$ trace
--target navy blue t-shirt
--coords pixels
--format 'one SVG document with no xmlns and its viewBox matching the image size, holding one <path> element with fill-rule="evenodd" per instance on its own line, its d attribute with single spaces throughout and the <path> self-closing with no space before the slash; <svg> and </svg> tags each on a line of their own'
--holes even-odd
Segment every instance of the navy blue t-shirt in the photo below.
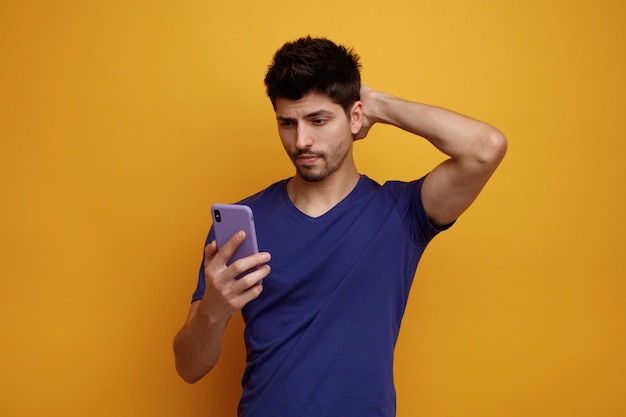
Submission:
<svg viewBox="0 0 626 417">
<path fill-rule="evenodd" d="M 322 216 L 313 218 L 299 211 L 288 197 L 285 179 L 240 202 L 252 208 L 255 220 L 259 249 L 271 253 L 271 274 L 263 280 L 264 292 L 243 308 L 247 362 L 242 382 L 243 391 L 238 410 L 239 417 L 354 417 L 395 416 L 396 402 L 393 374 L 393 353 L 410 288 L 419 260 L 427 244 L 439 231 L 429 223 L 421 201 L 422 179 L 412 182 L 387 182 L 382 186 L 362 175 L 355 189 L 342 201 Z M 193 300 L 201 299 L 205 290 L 202 267 Z M 207 243 L 214 238 L 211 230 Z"/>
</svg>

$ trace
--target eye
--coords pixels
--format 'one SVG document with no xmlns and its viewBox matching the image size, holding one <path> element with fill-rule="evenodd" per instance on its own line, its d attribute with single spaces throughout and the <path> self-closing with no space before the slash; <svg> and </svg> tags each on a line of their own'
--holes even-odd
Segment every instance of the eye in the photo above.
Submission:
<svg viewBox="0 0 626 417">
<path fill-rule="evenodd" d="M 312 119 L 312 123 L 316 125 L 323 125 L 326 121 L 327 120 L 322 118 Z"/>
<path fill-rule="evenodd" d="M 283 128 L 286 128 L 290 127 L 294 125 L 293 121 L 289 120 L 279 120 L 279 126 Z"/>
</svg>

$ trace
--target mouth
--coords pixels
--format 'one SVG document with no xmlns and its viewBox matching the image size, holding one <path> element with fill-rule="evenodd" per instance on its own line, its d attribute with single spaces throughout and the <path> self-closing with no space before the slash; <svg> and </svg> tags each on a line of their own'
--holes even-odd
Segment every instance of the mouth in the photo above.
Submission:
<svg viewBox="0 0 626 417">
<path fill-rule="evenodd" d="M 296 155 L 296 161 L 300 163 L 305 165 L 309 165 L 313 164 L 318 161 L 318 160 L 323 158 L 323 156 L 318 154 L 312 154 L 309 153 L 305 154 L 300 154 Z"/>
</svg>

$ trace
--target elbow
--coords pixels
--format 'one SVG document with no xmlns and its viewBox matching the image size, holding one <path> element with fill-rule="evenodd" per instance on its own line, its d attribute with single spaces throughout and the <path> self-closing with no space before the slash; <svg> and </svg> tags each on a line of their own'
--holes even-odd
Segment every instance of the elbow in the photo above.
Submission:
<svg viewBox="0 0 626 417">
<path fill-rule="evenodd" d="M 503 159 L 507 151 L 508 143 L 506 136 L 499 130 L 490 126 L 488 131 L 483 134 L 481 142 L 482 144 L 478 157 L 478 159 L 483 166 L 495 169 Z"/>
<path fill-rule="evenodd" d="M 492 135 L 491 142 L 497 156 L 498 163 L 503 159 L 506 154 L 508 147 L 508 141 L 505 135 L 500 130 L 494 129 L 495 130 Z"/>
<path fill-rule="evenodd" d="M 193 384 L 197 382 L 200 378 L 192 372 L 190 368 L 183 363 L 177 356 L 175 359 L 175 368 L 178 374 L 182 379 L 184 381 L 189 384 Z"/>
<path fill-rule="evenodd" d="M 212 363 L 200 360 L 198 355 L 188 348 L 183 342 L 182 344 L 179 333 L 175 339 L 174 344 L 174 363 L 176 371 L 181 378 L 188 384 L 193 384 L 197 382 L 212 370 L 215 365 L 215 362 Z"/>
<path fill-rule="evenodd" d="M 198 378 L 189 374 L 184 373 L 179 370 L 177 370 L 178 373 L 182 380 L 188 384 L 194 384 L 200 380 L 200 378 Z"/>
<path fill-rule="evenodd" d="M 176 361 L 176 370 L 178 374 L 186 383 L 190 384 L 194 384 L 202 379 L 210 370 L 210 369 L 206 372 L 198 372 L 195 370 Z"/>
<path fill-rule="evenodd" d="M 194 384 L 200 380 L 201 378 L 189 375 L 185 375 L 185 374 L 179 372 L 179 374 L 183 380 L 185 382 L 188 384 Z"/>
</svg>

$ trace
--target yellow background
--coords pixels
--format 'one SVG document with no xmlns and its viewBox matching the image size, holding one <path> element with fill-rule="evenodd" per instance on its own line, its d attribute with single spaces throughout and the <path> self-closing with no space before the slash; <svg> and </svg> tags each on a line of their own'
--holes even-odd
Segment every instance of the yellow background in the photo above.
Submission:
<svg viewBox="0 0 626 417">
<path fill-rule="evenodd" d="M 316 2 L 59 0 L 3 0 L 0 6 L 0 416 L 233 416 L 244 362 L 240 319 L 233 319 L 226 336 L 222 358 L 214 372 L 195 386 L 184 384 L 174 371 L 171 343 L 186 314 L 210 220 L 210 204 L 240 199 L 293 172 L 276 135 L 272 111 L 261 81 L 273 52 L 284 42 L 309 33 L 354 46 L 363 59 L 363 82 L 400 96 L 443 106 L 491 122 L 507 134 L 510 144 L 507 158 L 477 202 L 450 231 L 438 237 L 426 252 L 415 281 L 397 349 L 396 372 L 399 417 L 502 416 L 626 416 L 626 304 L 625 231 L 626 75 L 624 3 L 616 0 L 582 1 L 531 0 L 522 2 L 487 0 Z M 359 170 L 376 179 L 411 179 L 422 175 L 444 158 L 422 140 L 381 125 L 355 147 Z"/>
</svg>

